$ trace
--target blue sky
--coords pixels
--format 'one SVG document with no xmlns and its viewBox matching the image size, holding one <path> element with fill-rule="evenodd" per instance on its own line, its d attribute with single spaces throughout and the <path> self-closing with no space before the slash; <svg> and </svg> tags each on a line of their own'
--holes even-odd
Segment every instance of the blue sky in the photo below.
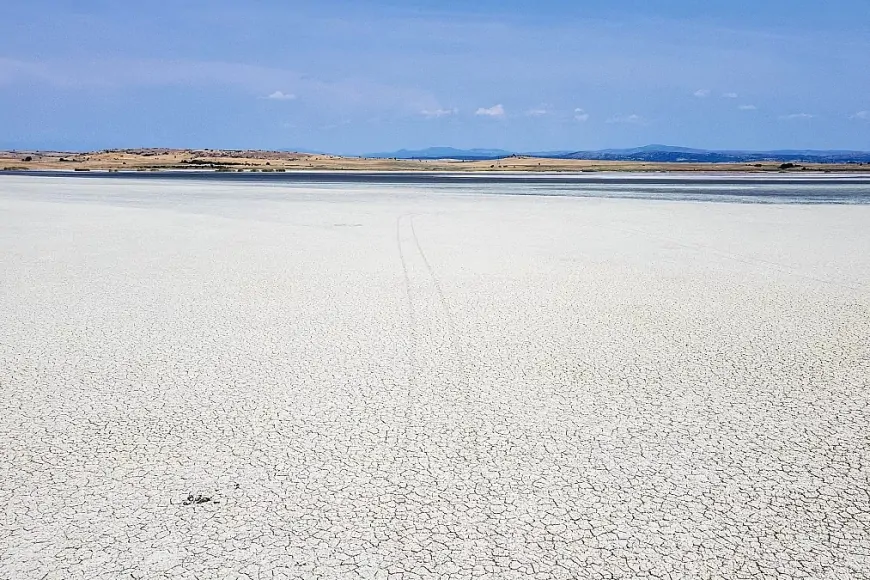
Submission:
<svg viewBox="0 0 870 580">
<path fill-rule="evenodd" d="M 32 0 L 6 3 L 0 23 L 0 148 L 80 149 L 145 146 L 236 148 L 302 148 L 342 153 L 360 153 L 432 146 L 495 147 L 522 151 L 624 147 L 655 143 L 711 148 L 829 148 L 870 150 L 870 1 L 746 0 L 519 1 L 515 0 L 439 1 L 211 1 L 146 2 Z"/>
</svg>

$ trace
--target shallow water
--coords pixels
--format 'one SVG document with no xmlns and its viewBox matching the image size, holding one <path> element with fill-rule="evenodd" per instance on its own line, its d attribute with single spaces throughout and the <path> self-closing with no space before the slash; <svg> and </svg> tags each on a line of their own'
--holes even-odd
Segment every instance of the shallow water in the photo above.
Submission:
<svg viewBox="0 0 870 580">
<path fill-rule="evenodd" d="M 750 203 L 827 204 L 870 204 L 870 177 L 854 175 L 735 175 L 617 174 L 539 174 L 517 173 L 487 174 L 410 172 L 299 172 L 274 173 L 171 172 L 27 172 L 14 175 L 37 175 L 45 178 L 74 177 L 78 179 L 121 180 L 148 182 L 163 180 L 175 182 L 205 182 L 215 185 L 248 184 L 253 183 L 310 189 L 324 187 L 331 189 L 340 184 L 345 189 L 410 187 L 425 188 L 429 193 L 462 194 L 525 195 L 616 198 L 680 201 L 704 201 Z"/>
</svg>

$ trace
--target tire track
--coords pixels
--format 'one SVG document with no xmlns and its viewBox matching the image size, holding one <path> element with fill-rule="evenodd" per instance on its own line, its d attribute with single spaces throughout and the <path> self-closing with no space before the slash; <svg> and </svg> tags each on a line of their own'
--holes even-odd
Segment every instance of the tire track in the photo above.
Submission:
<svg viewBox="0 0 870 580">
<path fill-rule="evenodd" d="M 419 338 L 418 318 L 415 307 L 410 272 L 409 274 L 408 258 L 402 244 L 402 218 L 408 217 L 408 213 L 397 216 L 396 225 L 396 243 L 402 269 L 407 306 L 409 345 L 407 365 L 408 365 L 408 390 L 410 391 L 416 383 L 417 373 L 417 345 Z"/>
<path fill-rule="evenodd" d="M 416 248 L 420 255 L 437 293 L 441 304 L 446 314 L 450 328 L 452 338 L 452 331 L 455 330 L 455 322 L 453 313 L 447 300 L 439 279 L 425 253 L 419 240 L 414 223 L 414 217 L 412 214 L 409 218 L 410 229 Z"/>
<path fill-rule="evenodd" d="M 415 377 L 409 388 L 419 394 L 422 400 L 437 392 L 436 400 L 443 404 L 448 399 L 468 412 L 475 397 L 466 360 L 461 343 L 460 324 L 437 272 L 425 250 L 415 224 L 416 214 L 403 214 L 397 221 L 397 237 L 409 304 L 408 308 L 412 315 L 413 334 L 411 338 L 414 345 L 412 371 Z M 447 368 L 452 369 L 459 380 L 442 384 L 439 378 Z M 419 391 L 427 389 L 425 393 Z"/>
</svg>

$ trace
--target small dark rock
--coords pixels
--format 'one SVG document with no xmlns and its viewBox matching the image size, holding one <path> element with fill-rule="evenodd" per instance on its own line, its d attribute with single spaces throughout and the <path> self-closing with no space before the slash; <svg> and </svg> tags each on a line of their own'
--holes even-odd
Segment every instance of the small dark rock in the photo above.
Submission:
<svg viewBox="0 0 870 580">
<path fill-rule="evenodd" d="M 212 501 L 210 497 L 199 494 L 195 496 L 193 494 L 189 494 L 186 499 L 182 502 L 184 506 L 191 505 L 196 505 L 206 503 Z"/>
</svg>

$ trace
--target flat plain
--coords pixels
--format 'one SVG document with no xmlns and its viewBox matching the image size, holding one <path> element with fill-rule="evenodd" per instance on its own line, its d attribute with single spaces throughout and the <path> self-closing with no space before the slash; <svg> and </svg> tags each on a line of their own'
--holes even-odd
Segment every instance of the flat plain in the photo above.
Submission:
<svg viewBox="0 0 870 580">
<path fill-rule="evenodd" d="M 534 579 L 617 578 L 869 578 L 870 562 L 870 205 L 763 204 L 515 195 L 407 185 L 252 183 L 2 176 L 0 191 L 0 579 L 220 578 Z"/>
</svg>

